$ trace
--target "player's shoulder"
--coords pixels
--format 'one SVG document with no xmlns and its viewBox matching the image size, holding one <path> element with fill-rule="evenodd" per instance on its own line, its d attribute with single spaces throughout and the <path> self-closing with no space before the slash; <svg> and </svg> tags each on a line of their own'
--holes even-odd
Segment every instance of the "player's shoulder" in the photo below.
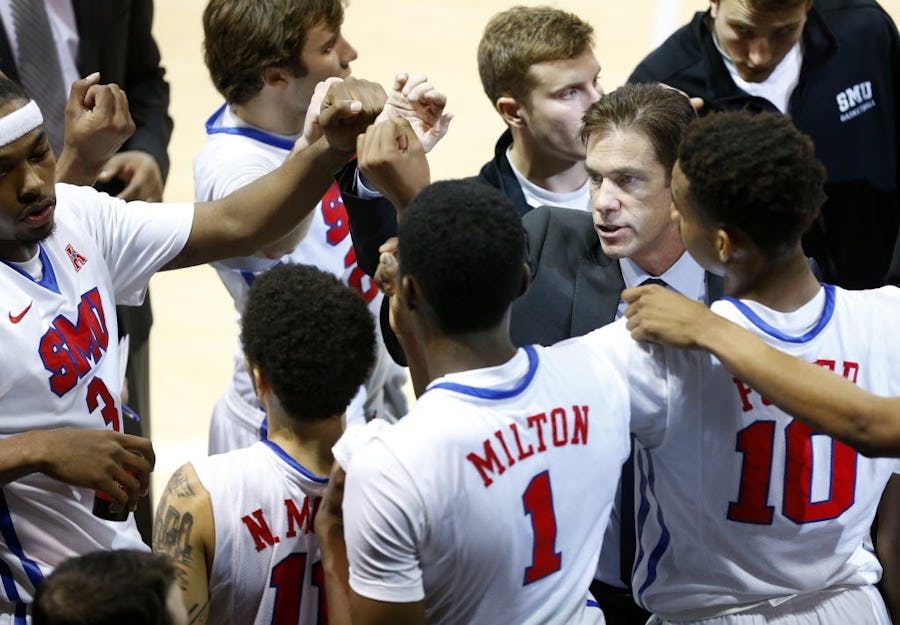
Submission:
<svg viewBox="0 0 900 625">
<path fill-rule="evenodd" d="M 834 286 L 836 304 L 851 306 L 860 310 L 871 309 L 870 312 L 894 318 L 900 313 L 900 286 L 887 285 L 878 288 L 859 290 L 849 290 Z"/>
<path fill-rule="evenodd" d="M 697 12 L 689 23 L 682 26 L 673 33 L 661 44 L 644 58 L 629 77 L 628 82 L 663 82 L 677 86 L 679 81 L 691 77 L 698 72 L 706 73 L 705 63 L 704 40 L 710 36 L 708 28 L 704 23 L 706 12 Z"/>
</svg>

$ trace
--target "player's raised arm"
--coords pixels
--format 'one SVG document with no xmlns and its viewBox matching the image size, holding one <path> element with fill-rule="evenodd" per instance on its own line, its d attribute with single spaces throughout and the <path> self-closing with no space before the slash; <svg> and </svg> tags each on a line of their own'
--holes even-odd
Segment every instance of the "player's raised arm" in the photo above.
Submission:
<svg viewBox="0 0 900 625">
<path fill-rule="evenodd" d="M 357 135 L 370 125 L 383 108 L 386 96 L 382 87 L 376 83 L 349 78 L 342 82 L 331 85 L 322 106 L 319 121 L 324 136 L 305 149 L 293 154 L 278 169 L 220 200 L 196 204 L 191 234 L 184 248 L 164 269 L 170 269 L 204 263 L 225 258 L 251 255 L 267 244 L 282 237 L 315 207 L 332 182 L 335 173 L 355 152 Z"/>
<path fill-rule="evenodd" d="M 626 312 L 628 327 L 635 339 L 669 344 L 681 348 L 703 349 L 711 352 L 733 373 L 788 413 L 820 431 L 846 443 L 868 456 L 900 456 L 900 397 L 886 398 L 870 394 L 838 375 L 819 366 L 803 361 L 771 348 L 748 331 L 717 315 L 705 307 L 670 290 L 655 285 L 623 291 L 622 299 L 631 304 Z"/>
<path fill-rule="evenodd" d="M 198 479 L 192 465 L 186 464 L 173 474 L 158 504 L 154 524 L 153 551 L 171 556 L 175 562 L 178 569 L 176 580 L 183 594 L 184 602 L 191 625 L 206 625 L 209 614 L 209 570 L 215 545 L 215 533 L 210 496 Z"/>
</svg>

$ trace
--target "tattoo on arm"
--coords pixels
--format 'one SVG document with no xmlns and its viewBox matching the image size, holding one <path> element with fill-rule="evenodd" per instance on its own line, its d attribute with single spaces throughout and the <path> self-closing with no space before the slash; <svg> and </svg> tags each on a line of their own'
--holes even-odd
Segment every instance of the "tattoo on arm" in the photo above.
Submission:
<svg viewBox="0 0 900 625">
<path fill-rule="evenodd" d="M 158 507 L 153 528 L 153 547 L 155 551 L 168 554 L 175 560 L 177 567 L 176 580 L 183 591 L 187 591 L 189 572 L 193 563 L 190 540 L 194 522 L 193 515 L 189 512 L 182 512 L 177 505 L 177 498 L 192 496 L 196 493 L 186 478 L 181 468 L 172 476 Z"/>
</svg>

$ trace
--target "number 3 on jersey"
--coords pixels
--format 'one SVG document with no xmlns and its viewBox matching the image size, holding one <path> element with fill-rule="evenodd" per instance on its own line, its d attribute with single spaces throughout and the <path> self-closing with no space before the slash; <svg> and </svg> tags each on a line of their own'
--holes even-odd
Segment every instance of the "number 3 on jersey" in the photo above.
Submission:
<svg viewBox="0 0 900 625">
<path fill-rule="evenodd" d="M 523 586 L 543 578 L 561 569 L 562 554 L 555 551 L 555 543 L 557 532 L 557 528 L 553 503 L 549 472 L 544 470 L 533 478 L 524 492 L 522 497 L 525 514 L 530 515 L 533 534 L 532 557 L 532 564 L 525 569 Z"/>
<path fill-rule="evenodd" d="M 828 499 L 820 501 L 812 501 L 814 459 L 813 454 L 813 437 L 820 434 L 804 424 L 793 420 L 785 429 L 785 452 L 782 512 L 785 517 L 798 524 L 814 522 L 837 518 L 853 505 L 856 482 L 856 451 L 839 441 L 832 441 L 830 464 L 827 468 L 830 487 Z M 729 503 L 727 518 L 733 521 L 757 524 L 772 524 L 774 509 L 767 504 L 771 479 L 779 479 L 772 475 L 774 439 L 776 428 L 776 421 L 756 421 L 738 433 L 736 449 L 744 455 L 738 500 Z"/>
</svg>

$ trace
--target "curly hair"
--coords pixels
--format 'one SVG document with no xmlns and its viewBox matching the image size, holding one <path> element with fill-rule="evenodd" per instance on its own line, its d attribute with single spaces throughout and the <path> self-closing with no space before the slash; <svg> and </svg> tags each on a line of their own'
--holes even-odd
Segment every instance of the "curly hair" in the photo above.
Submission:
<svg viewBox="0 0 900 625">
<path fill-rule="evenodd" d="M 638 131 L 646 137 L 653 148 L 656 159 L 663 167 L 666 173 L 666 183 L 670 182 L 672 169 L 676 160 L 679 146 L 689 124 L 696 119 L 697 115 L 688 98 L 678 91 L 658 83 L 627 83 L 590 105 L 583 118 L 581 135 L 584 142 L 594 135 L 606 136 L 616 131 L 633 130 Z"/>
<path fill-rule="evenodd" d="M 296 77 L 303 77 L 308 71 L 300 59 L 308 30 L 321 23 L 335 31 L 342 25 L 344 0 L 210 0 L 203 13 L 204 42 L 204 58 L 215 86 L 230 104 L 244 104 L 263 88 L 262 71 L 268 67 L 285 67 Z"/>
<path fill-rule="evenodd" d="M 320 420 L 341 414 L 365 380 L 374 362 L 374 321 L 362 297 L 344 285 L 335 277 L 311 266 L 290 264 L 277 266 L 257 277 L 252 284 L 242 320 L 241 341 L 248 362 L 259 368 L 291 417 L 304 420 Z"/>
<path fill-rule="evenodd" d="M 401 275 L 413 275 L 421 289 L 423 296 L 435 313 L 442 331 L 451 335 L 488 329 L 499 323 L 520 290 L 525 260 L 525 233 L 516 209 L 507 197 L 491 186 L 471 180 L 454 180 L 433 183 L 418 194 L 403 213 L 398 230 Z"/>
<path fill-rule="evenodd" d="M 507 95 L 521 101 L 535 88 L 534 80 L 529 71 L 531 66 L 541 62 L 575 58 L 593 47 L 593 28 L 574 14 L 546 6 L 527 7 L 515 6 L 494 16 L 489 20 L 479 44 L 477 55 L 479 72 L 484 91 L 493 104 L 498 98 Z"/>
<path fill-rule="evenodd" d="M 33 625 L 119 625 L 124 622 L 133 625 L 171 625 L 172 619 L 168 611 L 167 598 L 176 580 L 176 566 L 169 556 L 136 550 L 113 550 L 92 552 L 66 560 L 51 574 L 37 590 L 33 606 Z"/>
<path fill-rule="evenodd" d="M 689 183 L 688 198 L 707 224 L 733 227 L 744 233 L 763 251 L 777 253 L 798 245 L 803 234 L 816 218 L 825 199 L 823 187 L 826 176 L 825 167 L 816 159 L 812 140 L 796 128 L 787 117 L 773 113 L 752 114 L 742 111 L 711 114 L 694 122 L 688 130 L 679 150 L 679 165 Z"/>
</svg>

